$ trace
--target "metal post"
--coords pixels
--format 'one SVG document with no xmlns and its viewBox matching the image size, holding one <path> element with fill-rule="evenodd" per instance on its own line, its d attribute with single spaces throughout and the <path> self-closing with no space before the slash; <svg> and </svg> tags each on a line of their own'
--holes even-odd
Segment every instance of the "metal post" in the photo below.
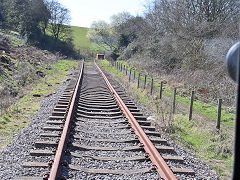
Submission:
<svg viewBox="0 0 240 180">
<path fill-rule="evenodd" d="M 218 112 L 217 119 L 217 123 L 216 127 L 218 131 L 220 130 L 220 126 L 221 116 L 221 111 L 222 103 L 222 99 L 218 99 Z"/>
<path fill-rule="evenodd" d="M 127 76 L 128 67 L 126 65 L 126 74 Z"/>
<path fill-rule="evenodd" d="M 163 84 L 163 82 L 161 80 L 160 87 L 160 95 L 159 97 L 161 100 L 162 96 Z"/>
<path fill-rule="evenodd" d="M 189 116 L 189 120 L 193 119 L 192 118 L 193 106 L 194 99 L 194 95 L 195 91 L 192 91 L 191 100 L 190 109 Z"/>
<path fill-rule="evenodd" d="M 151 96 L 153 93 L 153 83 L 154 81 L 152 77 L 151 86 Z"/>
<path fill-rule="evenodd" d="M 141 87 L 140 86 L 140 74 L 139 72 L 138 81 L 137 88 Z"/>
<path fill-rule="evenodd" d="M 135 70 L 134 72 L 134 81 L 135 79 Z"/>
<path fill-rule="evenodd" d="M 174 115 L 175 114 L 176 102 L 176 94 L 177 88 L 174 88 L 173 99 L 173 106 L 172 109 L 173 107 L 172 111 Z"/>
<path fill-rule="evenodd" d="M 240 51 L 238 51 L 238 59 L 237 79 L 237 101 L 236 106 L 237 108 L 236 113 L 235 130 L 235 136 L 234 153 L 234 160 L 233 164 L 234 166 L 233 171 L 233 175 L 232 179 L 236 180 L 239 179 L 240 175 L 239 166 L 240 168 L 240 155 L 239 151 L 240 147 L 240 106 L 239 108 L 240 104 Z"/>
<path fill-rule="evenodd" d="M 235 180 L 239 179 L 240 175 L 240 170 L 239 172 L 240 164 L 240 152 L 239 154 L 240 146 L 240 101 L 240 42 L 238 42 L 232 46 L 229 50 L 226 57 L 226 63 L 229 75 L 236 83 L 237 81 L 237 91 L 236 108 L 236 112 L 235 131 L 235 138 L 234 151 L 233 168 L 233 172 L 232 179 Z"/>
<path fill-rule="evenodd" d="M 146 87 L 146 83 L 147 75 L 145 75 L 144 82 L 144 90 Z"/>
</svg>

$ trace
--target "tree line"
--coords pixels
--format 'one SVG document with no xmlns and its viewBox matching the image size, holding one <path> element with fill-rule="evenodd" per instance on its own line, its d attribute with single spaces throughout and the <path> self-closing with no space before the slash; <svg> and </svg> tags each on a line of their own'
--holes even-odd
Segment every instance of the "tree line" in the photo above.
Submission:
<svg viewBox="0 0 240 180">
<path fill-rule="evenodd" d="M 51 50 L 60 51 L 66 55 L 70 55 L 73 50 L 70 27 L 68 26 L 70 22 L 70 11 L 66 8 L 56 0 L 0 0 L 0 27 L 1 29 L 17 31 L 19 33 L 23 36 L 27 38 L 29 42 L 44 48 Z"/>
<path fill-rule="evenodd" d="M 235 87 L 227 77 L 224 61 L 227 51 L 235 41 L 239 40 L 240 34 L 239 30 L 240 26 L 240 0 L 152 0 L 145 3 L 145 7 L 144 14 L 140 16 L 133 16 L 125 12 L 112 16 L 110 23 L 99 21 L 92 23 L 92 29 L 88 35 L 93 41 L 105 48 L 110 55 L 109 58 L 116 59 L 128 60 L 132 63 L 148 69 L 148 72 L 159 73 L 164 73 L 170 75 L 174 74 L 174 80 L 187 82 L 188 87 L 199 86 L 217 91 L 214 95 L 215 98 L 224 95 L 233 102 L 235 97 L 233 95 Z"/>
<path fill-rule="evenodd" d="M 160 54 L 168 54 L 171 52 L 161 53 L 158 52 L 165 51 L 163 45 L 172 46 L 172 47 L 168 47 L 173 51 L 173 42 L 180 42 L 180 44 L 175 44 L 176 52 L 178 47 L 185 53 L 191 50 L 194 51 L 195 49 L 193 45 L 196 44 L 197 48 L 201 49 L 201 47 L 195 43 L 201 44 L 202 40 L 222 37 L 235 39 L 239 37 L 239 26 L 240 0 L 157 0 L 153 0 L 145 5 L 145 12 L 143 16 L 133 16 L 127 12 L 123 12 L 112 16 L 110 24 L 104 21 L 96 21 L 91 24 L 91 29 L 88 34 L 90 39 L 103 47 L 107 51 L 124 53 L 128 45 L 134 46 L 139 43 L 148 44 L 149 50 L 152 58 L 165 61 L 167 67 L 171 60 L 173 64 L 185 61 L 183 57 L 179 57 L 179 52 L 177 59 L 173 58 L 170 59 L 165 57 L 163 58 L 159 57 Z M 146 46 L 139 47 L 139 51 L 146 48 Z M 133 49 L 133 55 L 136 50 L 137 47 Z M 172 68 L 170 65 L 168 68 Z"/>
</svg>

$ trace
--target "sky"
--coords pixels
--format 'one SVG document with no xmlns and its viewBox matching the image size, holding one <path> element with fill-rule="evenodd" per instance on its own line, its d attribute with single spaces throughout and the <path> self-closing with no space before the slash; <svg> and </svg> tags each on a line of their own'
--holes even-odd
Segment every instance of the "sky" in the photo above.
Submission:
<svg viewBox="0 0 240 180">
<path fill-rule="evenodd" d="M 141 15 L 144 9 L 145 0 L 58 0 L 60 3 L 70 10 L 71 14 L 71 25 L 75 26 L 86 27 L 90 27 L 92 22 L 94 21 L 103 20 L 109 23 L 110 22 L 110 18 L 111 16 L 120 12 L 126 11 L 135 16 L 137 15 Z"/>
</svg>

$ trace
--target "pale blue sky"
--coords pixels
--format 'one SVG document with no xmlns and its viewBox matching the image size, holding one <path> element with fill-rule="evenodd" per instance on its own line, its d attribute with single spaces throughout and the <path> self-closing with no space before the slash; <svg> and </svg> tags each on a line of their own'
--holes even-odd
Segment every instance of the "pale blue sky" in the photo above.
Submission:
<svg viewBox="0 0 240 180">
<path fill-rule="evenodd" d="M 141 15 L 144 8 L 145 0 L 57 0 L 71 11 L 71 25 L 85 27 L 90 27 L 91 23 L 94 21 L 100 20 L 104 20 L 109 23 L 109 19 L 112 15 L 125 11 L 129 12 L 133 15 Z"/>
</svg>

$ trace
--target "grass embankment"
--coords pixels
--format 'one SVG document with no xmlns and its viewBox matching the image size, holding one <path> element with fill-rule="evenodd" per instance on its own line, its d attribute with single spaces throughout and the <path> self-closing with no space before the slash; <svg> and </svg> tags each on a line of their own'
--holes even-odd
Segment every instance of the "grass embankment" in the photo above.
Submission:
<svg viewBox="0 0 240 180">
<path fill-rule="evenodd" d="M 71 29 L 73 33 L 73 41 L 75 49 L 80 49 L 80 51 L 83 50 L 89 50 L 94 52 L 101 51 L 103 50 L 95 43 L 91 42 L 89 38 L 88 39 L 87 35 L 89 28 L 84 27 L 72 26 L 71 25 Z"/>
<path fill-rule="evenodd" d="M 99 63 L 106 71 L 110 73 L 126 87 L 133 98 L 151 110 L 156 119 L 155 123 L 172 138 L 175 142 L 188 148 L 193 151 L 206 162 L 217 171 L 218 175 L 223 179 L 227 179 L 231 176 L 232 168 L 232 159 L 233 125 L 230 121 L 234 118 L 234 114 L 231 114 L 225 110 L 223 111 L 222 118 L 227 123 L 223 123 L 221 131 L 216 133 L 215 122 L 205 117 L 211 116 L 212 118 L 216 118 L 216 106 L 209 105 L 201 102 L 198 100 L 194 101 L 195 115 L 191 121 L 188 120 L 188 112 L 179 111 L 179 109 L 173 116 L 171 106 L 172 101 L 170 102 L 172 95 L 172 90 L 165 85 L 163 97 L 160 101 L 157 97 L 160 91 L 156 91 L 153 96 L 149 96 L 149 89 L 144 90 L 141 88 L 137 88 L 137 83 L 128 83 L 128 77 L 110 65 L 108 61 L 99 61 Z M 189 98 L 178 96 L 176 99 L 185 105 L 189 105 Z M 136 76 L 138 78 L 138 72 L 135 68 Z M 155 88 L 160 88 L 157 84 Z M 140 80 L 144 80 L 143 76 Z M 148 82 L 152 81 L 148 78 Z M 198 111 L 200 115 L 196 114 Z"/>
<path fill-rule="evenodd" d="M 71 29 L 73 33 L 73 42 L 76 48 L 76 49 L 87 48 L 91 48 L 93 45 L 89 39 L 87 37 L 87 31 L 88 33 L 89 28 L 82 27 L 72 26 L 71 25 Z"/>
<path fill-rule="evenodd" d="M 63 82 L 68 76 L 70 70 L 78 66 L 78 61 L 59 60 L 58 63 L 52 65 L 52 69 L 44 72 L 47 75 L 43 78 L 35 81 L 31 84 L 23 88 L 25 92 L 26 90 L 26 94 L 13 105 L 9 107 L 7 111 L 2 114 L 1 112 L 0 121 L 0 147 L 2 148 L 8 144 L 12 139 L 14 133 L 27 126 L 31 121 L 31 116 L 39 110 L 41 100 L 43 100 L 45 96 L 49 95 L 55 91 Z M 40 95 L 40 97 L 33 97 L 34 94 Z"/>
</svg>

